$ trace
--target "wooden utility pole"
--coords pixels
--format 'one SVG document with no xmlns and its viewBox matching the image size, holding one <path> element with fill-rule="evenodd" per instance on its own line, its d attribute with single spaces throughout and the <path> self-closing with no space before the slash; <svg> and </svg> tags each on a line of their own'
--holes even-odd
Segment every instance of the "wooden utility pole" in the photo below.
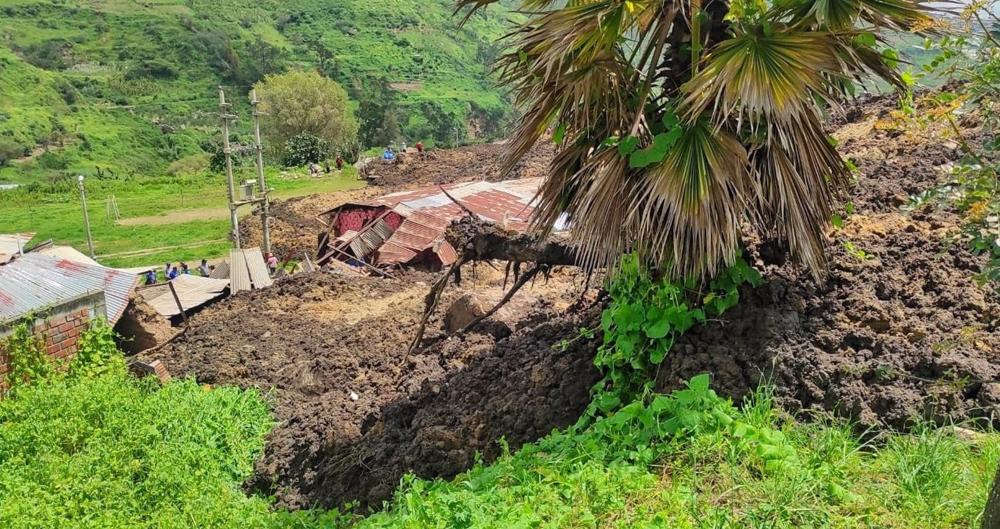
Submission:
<svg viewBox="0 0 1000 529">
<path fill-rule="evenodd" d="M 255 142 L 257 175 L 262 195 L 261 213 L 262 235 L 263 248 L 265 255 L 269 254 L 271 251 L 270 235 L 268 222 L 269 212 L 269 191 L 265 179 L 260 128 L 259 119 L 260 113 L 258 109 L 259 101 L 257 98 L 255 89 L 251 89 L 251 100 Z"/>
<path fill-rule="evenodd" d="M 88 245 L 91 259 L 95 259 L 95 254 L 91 231 L 84 182 L 84 175 L 78 175 L 78 184 L 82 205 Z"/>
<path fill-rule="evenodd" d="M 225 168 L 227 181 L 229 205 L 232 230 L 232 237 L 235 248 L 241 248 L 239 229 L 239 224 L 237 210 L 238 205 L 236 198 L 231 156 L 231 149 L 229 139 L 229 121 L 234 117 L 228 112 L 230 105 L 225 102 L 224 88 L 220 85 L 219 89 L 220 111 L 220 117 L 223 141 L 223 151 L 225 159 Z"/>
</svg>

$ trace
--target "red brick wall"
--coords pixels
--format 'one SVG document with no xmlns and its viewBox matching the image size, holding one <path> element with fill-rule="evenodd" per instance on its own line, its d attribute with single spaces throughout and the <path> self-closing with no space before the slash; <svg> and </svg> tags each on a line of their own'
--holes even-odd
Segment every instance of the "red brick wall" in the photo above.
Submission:
<svg viewBox="0 0 1000 529">
<path fill-rule="evenodd" d="M 34 335 L 42 339 L 47 353 L 57 364 L 70 362 L 77 351 L 79 337 L 89 326 L 92 317 L 96 314 L 104 314 L 104 297 L 102 293 L 82 296 L 69 301 L 58 307 L 54 307 L 37 316 L 33 324 Z M 4 389 L 9 367 L 9 358 L 0 345 L 0 389 Z M 0 343 L 10 330 L 9 326 L 0 330 Z"/>
</svg>

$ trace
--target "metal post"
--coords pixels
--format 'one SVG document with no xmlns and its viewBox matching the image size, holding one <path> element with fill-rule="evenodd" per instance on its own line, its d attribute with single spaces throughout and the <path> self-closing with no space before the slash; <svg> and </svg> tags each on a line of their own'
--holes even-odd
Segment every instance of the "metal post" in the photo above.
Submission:
<svg viewBox="0 0 1000 529">
<path fill-rule="evenodd" d="M 225 102 L 225 95 L 222 85 L 219 90 L 221 128 L 223 139 L 223 151 L 225 159 L 225 168 L 227 181 L 229 205 L 232 230 L 232 236 L 235 248 L 241 248 L 235 189 L 231 156 L 231 149 L 229 139 L 229 121 L 232 117 L 228 112 L 229 105 Z"/>
<path fill-rule="evenodd" d="M 251 101 L 255 140 L 257 176 L 263 198 L 261 209 L 262 236 L 263 248 L 265 255 L 269 254 L 271 251 L 270 235 L 268 222 L 269 212 L 269 191 L 265 179 L 260 130 L 259 119 L 260 114 L 258 108 L 259 101 L 257 98 L 255 89 L 251 89 Z"/>
<path fill-rule="evenodd" d="M 87 238 L 88 246 L 91 259 L 96 259 L 90 225 L 84 182 L 84 175 L 78 175 L 78 186 L 80 193 Z"/>
</svg>

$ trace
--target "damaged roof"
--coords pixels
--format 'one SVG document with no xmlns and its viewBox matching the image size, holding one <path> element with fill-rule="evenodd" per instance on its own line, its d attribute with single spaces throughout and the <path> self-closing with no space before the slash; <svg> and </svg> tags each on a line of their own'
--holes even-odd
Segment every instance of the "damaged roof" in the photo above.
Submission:
<svg viewBox="0 0 1000 529">
<path fill-rule="evenodd" d="M 526 230 L 533 211 L 533 202 L 543 178 L 531 178 L 496 182 L 483 181 L 456 183 L 427 187 L 385 195 L 366 202 L 344 204 L 323 214 L 330 214 L 354 207 L 385 207 L 403 217 L 403 222 L 378 250 L 377 264 L 388 265 L 408 262 L 427 250 L 434 252 L 443 264 L 449 264 L 457 258 L 456 252 L 444 239 L 444 233 L 450 223 L 466 214 L 467 210 L 486 220 L 493 222 L 505 228 L 520 231 Z"/>
<path fill-rule="evenodd" d="M 13 319 L 66 302 L 82 295 L 104 291 L 108 322 L 114 325 L 125 311 L 138 280 L 136 275 L 103 266 L 76 262 L 63 258 L 35 253 L 28 253 L 0 267 L 0 322 Z"/>
<path fill-rule="evenodd" d="M 5 263 L 15 256 L 22 253 L 24 246 L 36 235 L 33 233 L 14 233 L 12 234 L 0 234 L 0 263 Z"/>
</svg>

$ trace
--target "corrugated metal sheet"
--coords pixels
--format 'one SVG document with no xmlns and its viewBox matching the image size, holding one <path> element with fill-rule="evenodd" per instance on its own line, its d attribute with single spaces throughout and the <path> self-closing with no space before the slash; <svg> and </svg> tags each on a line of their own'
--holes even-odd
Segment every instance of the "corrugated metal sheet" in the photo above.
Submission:
<svg viewBox="0 0 1000 529">
<path fill-rule="evenodd" d="M 0 234 L 0 264 L 7 262 L 13 257 L 20 254 L 25 246 L 35 235 L 34 233 L 14 233 L 12 234 Z"/>
<path fill-rule="evenodd" d="M 72 261 L 96 266 L 100 266 L 99 263 L 81 252 L 69 246 L 50 246 L 37 250 L 31 253 L 36 253 L 53 257 L 65 259 Z"/>
<path fill-rule="evenodd" d="M 260 289 L 270 287 L 273 283 L 268 269 L 260 248 L 250 248 L 244 250 L 244 254 L 247 268 L 254 288 Z"/>
<path fill-rule="evenodd" d="M 446 241 L 441 241 L 434 251 L 443 265 L 447 266 L 456 261 L 458 257 L 457 253 L 453 247 Z"/>
<path fill-rule="evenodd" d="M 112 325 L 118 321 L 128 305 L 131 294 L 139 280 L 136 275 L 102 266 L 74 262 L 66 259 L 33 253 L 29 253 L 4 266 L 0 266 L 0 321 L 15 319 L 31 312 L 53 306 L 86 294 L 103 291 L 106 297 L 107 319 Z"/>
<path fill-rule="evenodd" d="M 444 233 L 450 223 L 466 214 L 466 209 L 483 219 L 516 231 L 526 231 L 534 210 L 533 205 L 542 178 L 534 178 L 497 182 L 479 181 L 433 186 L 385 195 L 365 204 L 346 204 L 327 213 L 349 214 L 351 207 L 388 207 L 405 219 L 384 243 L 380 243 L 374 238 L 354 238 L 350 247 L 358 256 L 369 255 L 372 246 L 378 248 L 377 263 L 386 265 L 407 263 L 425 251 L 433 251 L 445 265 L 457 259 L 454 248 L 445 248 Z"/>
<path fill-rule="evenodd" d="M 245 262 L 246 261 L 242 250 L 238 249 L 232 249 L 230 255 L 230 267 L 231 295 L 235 295 L 238 292 L 252 290 L 252 285 L 250 275 Z"/>
<path fill-rule="evenodd" d="M 222 295 L 224 291 L 229 285 L 229 281 L 225 279 L 213 279 L 184 274 L 171 281 L 185 311 L 197 308 Z M 172 293 L 168 291 L 148 300 L 147 303 L 151 306 L 161 315 L 165 317 L 171 317 L 181 314 Z"/>
<path fill-rule="evenodd" d="M 393 250 L 388 252 L 383 249 L 379 253 L 378 264 L 398 264 L 407 262 L 424 250 L 431 249 L 438 243 L 443 242 L 443 235 L 445 230 L 450 222 L 450 217 L 439 216 L 419 211 L 408 217 L 392 235 L 387 242 L 395 247 L 405 249 L 410 251 Z"/>
<path fill-rule="evenodd" d="M 384 264 L 403 263 L 408 262 L 417 256 L 417 253 L 407 248 L 395 244 L 391 242 L 387 242 L 378 250 L 378 259 L 376 263 L 380 265 Z"/>
</svg>

